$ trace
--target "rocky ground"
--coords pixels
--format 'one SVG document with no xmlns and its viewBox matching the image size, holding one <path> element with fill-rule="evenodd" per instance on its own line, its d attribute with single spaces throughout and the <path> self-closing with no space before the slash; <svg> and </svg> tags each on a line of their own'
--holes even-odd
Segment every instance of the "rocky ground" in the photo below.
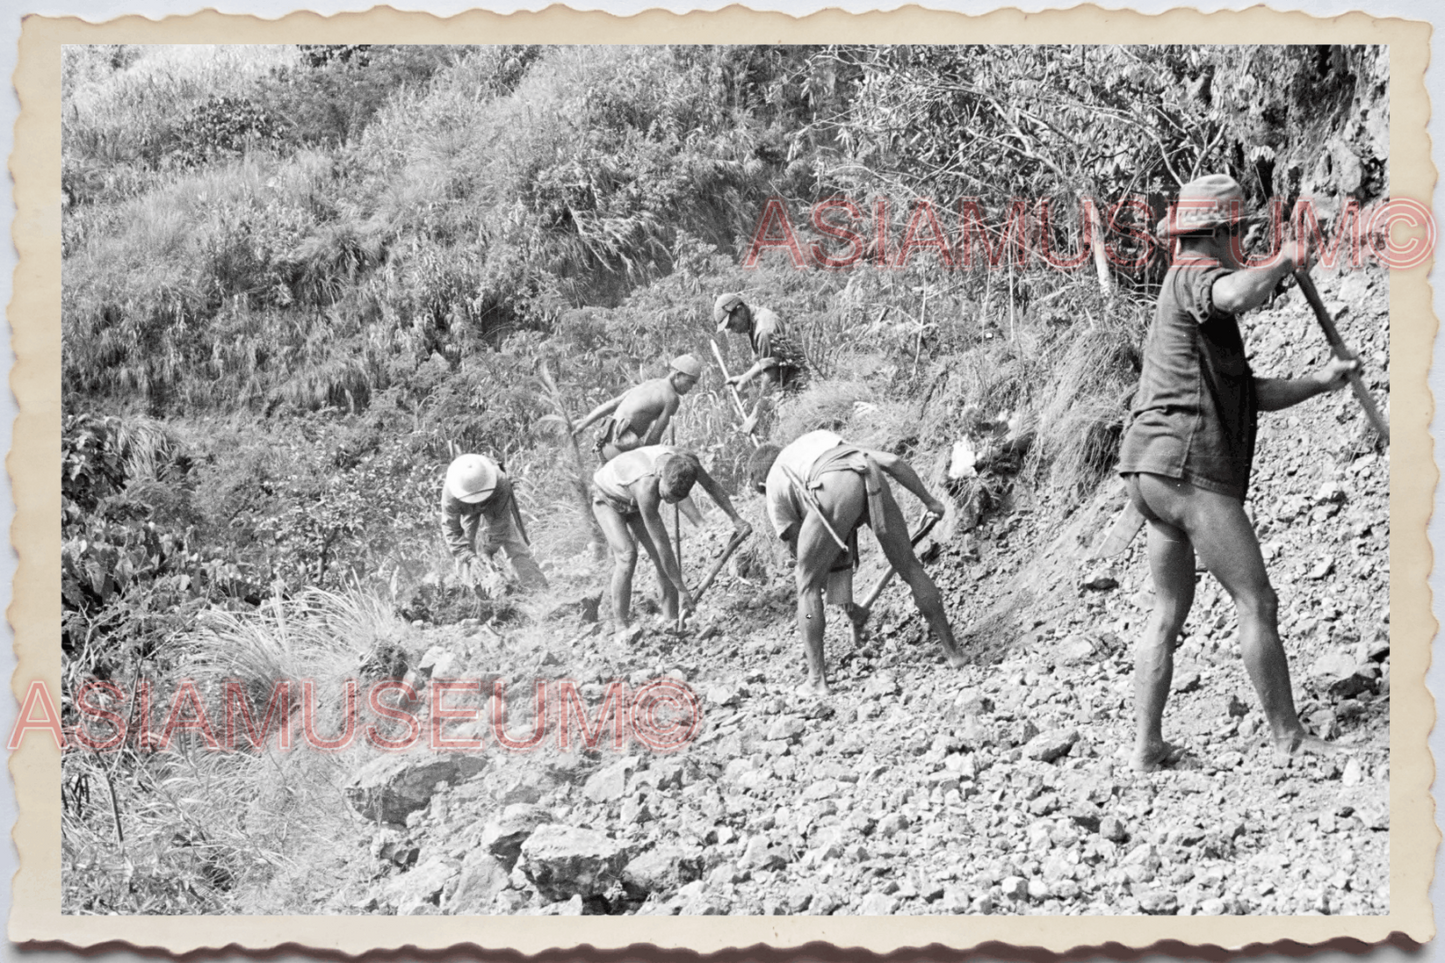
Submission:
<svg viewBox="0 0 1445 963">
<path fill-rule="evenodd" d="M 504 677 L 512 685 L 511 732 L 530 732 L 532 679 L 575 680 L 587 706 L 600 706 L 606 682 L 680 678 L 697 693 L 703 722 L 694 742 L 677 752 L 657 755 L 635 741 L 623 749 L 559 752 L 553 737 L 531 753 L 501 751 L 489 737 L 483 754 L 380 756 L 347 789 L 357 817 L 355 855 L 339 872 L 348 882 L 314 907 L 328 913 L 979 914 L 1381 914 L 1389 911 L 1389 758 L 1388 459 L 1371 441 L 1355 400 L 1345 391 L 1263 419 L 1251 509 L 1278 593 L 1297 702 L 1309 726 L 1346 747 L 1337 758 L 1276 763 L 1267 748 L 1261 713 L 1238 654 L 1232 603 L 1205 574 L 1177 658 L 1165 736 L 1188 750 L 1173 768 L 1147 775 L 1131 772 L 1132 647 L 1152 602 L 1141 542 L 1105 563 L 1088 561 L 1088 547 L 1121 501 L 1111 489 L 1061 522 L 1020 487 L 1009 509 L 938 546 L 931 564 L 972 664 L 948 670 L 899 585 L 876 606 L 868 642 L 855 649 L 834 609 L 827 647 L 836 693 L 823 702 L 794 695 L 803 672 L 788 583 L 775 555 L 757 550 L 723 576 L 684 635 L 656 626 L 619 642 L 584 601 L 521 620 L 417 625 L 405 645 L 414 676 Z M 1250 319 L 1247 335 L 1258 375 L 1301 373 L 1323 360 L 1322 340 L 1303 301 L 1294 295 Z M 1320 284 L 1346 338 L 1366 359 L 1376 398 L 1387 398 L 1384 279 L 1359 275 Z M 600 592 L 605 571 L 582 560 L 552 578 L 577 599 Z M 715 554 L 728 533 L 715 513 L 711 530 L 688 538 L 692 559 Z M 464 721 L 448 731 L 486 735 L 490 725 Z M 864 566 L 857 583 L 867 587 L 878 570 Z"/>
</svg>

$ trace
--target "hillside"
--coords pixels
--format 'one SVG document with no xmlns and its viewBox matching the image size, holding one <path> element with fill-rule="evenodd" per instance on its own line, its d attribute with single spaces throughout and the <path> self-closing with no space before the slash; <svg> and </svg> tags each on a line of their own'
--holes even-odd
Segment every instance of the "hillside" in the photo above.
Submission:
<svg viewBox="0 0 1445 963">
<path fill-rule="evenodd" d="M 1132 644 L 1151 605 L 1141 540 L 1106 571 L 1119 582 L 1107 590 L 1086 550 L 1107 499 L 1080 511 L 1057 539 L 1025 508 L 975 531 L 976 560 L 946 546 L 933 568 L 975 664 L 949 671 L 900 587 L 875 616 L 872 644 L 854 651 L 835 611 L 829 646 L 840 692 L 827 702 L 796 701 L 803 664 L 783 577 L 727 581 L 687 637 L 653 630 L 620 647 L 580 622 L 559 633 L 414 626 L 410 649 L 447 652 L 464 676 L 568 677 L 584 685 L 669 674 L 686 680 L 704 702 L 702 733 L 684 752 L 661 757 L 634 743 L 626 752 L 514 755 L 489 744 L 484 773 L 438 792 L 400 828 L 355 831 L 353 851 L 335 864 L 338 891 L 316 908 L 328 912 L 939 913 L 1388 913 L 1388 466 L 1367 441 L 1352 399 L 1337 396 L 1276 419 L 1265 435 L 1253 512 L 1283 598 L 1283 623 L 1304 719 L 1349 749 L 1341 758 L 1280 766 L 1271 760 L 1258 708 L 1236 649 L 1233 607 L 1206 575 L 1178 659 L 1167 731 L 1189 750 L 1173 770 L 1144 776 L 1130 772 Z M 1295 370 L 1318 359 L 1312 316 L 1298 302 L 1260 313 L 1249 326 L 1268 370 Z M 1352 280 L 1334 303 L 1347 309 L 1351 337 L 1367 352 L 1382 350 L 1378 325 L 1386 304 L 1381 282 Z M 598 855 L 592 839 L 567 837 L 559 828 L 604 832 L 621 853 Z M 524 845 L 543 825 L 573 864 L 551 849 Z M 590 861 L 622 870 L 593 881 L 576 867 Z M 571 867 L 565 881 L 546 876 L 558 864 Z"/>
<path fill-rule="evenodd" d="M 1180 649 L 1165 734 L 1188 750 L 1170 770 L 1138 776 L 1120 753 L 1132 733 L 1132 648 L 1152 602 L 1140 540 L 1118 559 L 1091 561 L 1087 550 L 1122 503 L 1111 473 L 1163 258 L 1143 237 L 1187 170 L 1230 170 L 1252 200 L 1310 201 L 1328 239 L 1342 210 L 1386 195 L 1387 65 L 1378 48 L 269 48 L 122 48 L 66 48 L 62 647 L 68 723 L 80 697 L 152 682 L 160 708 L 192 678 L 218 725 L 228 682 L 261 713 L 277 680 L 311 680 L 318 710 L 281 713 L 297 731 L 346 732 L 345 681 L 408 680 L 421 729 L 483 738 L 485 752 L 387 754 L 358 738 L 343 748 L 212 752 L 188 723 L 167 753 L 145 746 L 133 702 L 111 753 L 65 753 L 64 900 L 70 912 L 447 913 L 1388 913 L 1389 466 L 1347 391 L 1263 419 L 1250 509 L 1277 589 L 1296 696 L 1308 725 L 1349 748 L 1338 758 L 1279 766 L 1263 748 L 1259 708 L 1237 652 L 1232 604 L 1204 575 Z M 827 647 L 838 690 L 827 702 L 803 700 L 789 566 L 740 476 L 750 450 L 712 363 L 674 421 L 678 443 L 697 452 L 757 529 L 682 632 L 656 623 L 617 641 L 577 487 L 587 476 L 558 427 L 687 350 L 711 363 L 711 299 L 734 289 L 793 324 L 813 369 L 807 389 L 782 402 L 764 428 L 779 443 L 819 426 L 908 457 L 950 513 L 923 550 L 970 664 L 949 670 L 896 583 L 873 610 L 870 641 L 855 650 L 833 609 Z M 437 487 L 453 451 L 488 451 L 506 464 L 550 592 L 479 596 L 460 583 L 438 535 Z M 590 715 L 615 681 L 632 691 L 670 677 L 698 696 L 701 726 L 683 749 L 557 749 L 567 680 Z M 1370 267 L 1315 274 L 1378 399 L 1389 399 L 1386 275 Z M 1309 308 L 1293 290 L 1244 321 L 1252 366 L 1261 374 L 1302 374 L 1326 357 Z M 840 254 L 811 205 L 853 197 L 860 260 L 835 271 L 774 245 L 746 269 L 769 198 L 782 198 L 804 250 Z M 543 745 L 530 753 L 498 748 L 484 691 L 506 682 L 513 737 L 531 732 L 533 680 L 548 680 Z M 1108 241 L 1140 262 L 1095 264 L 1081 235 L 1082 195 L 1130 203 L 1108 214 Z M 1029 228 L 1027 257 L 1007 258 L 1005 197 L 1050 199 L 1056 221 Z M 728 530 L 715 509 L 682 545 L 689 581 L 720 551 Z M 482 710 L 474 722 L 425 715 L 444 677 L 486 684 L 450 704 Z M 981 195 L 982 236 L 970 234 L 956 199 Z M 750 362 L 740 338 L 715 338 L 731 372 Z M 949 476 L 959 443 L 975 454 L 976 477 Z M 860 591 L 880 573 L 877 548 L 866 535 Z M 641 564 L 633 591 L 644 614 L 657 586 Z M 1076 260 L 1064 268 L 1038 255 L 1041 237 Z M 1011 96 L 1041 103 L 1038 117 L 1002 109 Z M 989 263 L 962 265 L 969 243 L 986 245 Z M 930 209 L 950 240 L 926 244 Z"/>
</svg>

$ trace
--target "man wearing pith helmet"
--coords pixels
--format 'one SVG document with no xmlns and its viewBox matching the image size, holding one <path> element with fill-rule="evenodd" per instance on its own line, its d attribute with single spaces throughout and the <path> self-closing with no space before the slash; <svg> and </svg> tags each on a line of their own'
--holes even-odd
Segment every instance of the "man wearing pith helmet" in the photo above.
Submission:
<svg viewBox="0 0 1445 963">
<path fill-rule="evenodd" d="M 491 559 L 499 548 L 505 552 L 522 587 L 527 590 L 545 589 L 548 582 L 532 555 L 524 534 L 510 479 L 496 462 L 480 454 L 462 454 L 449 465 L 442 488 L 441 510 L 444 538 L 459 567 L 474 584 L 481 583 L 489 573 Z"/>
<path fill-rule="evenodd" d="M 716 298 L 713 314 L 718 333 L 729 331 L 747 336 L 755 363 L 745 373 L 728 378 L 728 383 L 741 389 L 755 379 L 761 379 L 761 387 L 752 409 L 741 429 L 750 433 L 756 426 L 762 406 L 771 385 L 781 389 L 797 388 L 800 384 L 805 367 L 804 355 L 797 344 L 788 334 L 780 318 L 770 308 L 751 308 L 739 293 L 723 293 Z"/>
<path fill-rule="evenodd" d="M 1257 537 L 1244 508 L 1255 445 L 1256 413 L 1280 410 L 1344 386 L 1357 361 L 1333 359 L 1303 378 L 1259 378 L 1250 368 L 1236 316 L 1263 304 L 1284 276 L 1308 264 L 1308 247 L 1296 241 L 1283 242 L 1274 262 L 1246 267 L 1242 248 L 1244 193 L 1230 176 L 1215 173 L 1184 184 L 1172 214 L 1159 225 L 1159 236 L 1177 239 L 1178 250 L 1165 277 L 1146 341 L 1141 379 L 1121 447 L 1119 468 L 1132 502 L 1148 523 L 1147 554 L 1157 599 L 1136 654 L 1134 768 L 1147 772 L 1175 761 L 1180 751 L 1162 738 L 1162 718 L 1172 678 L 1174 649 L 1194 597 L 1196 557 L 1230 594 L 1237 609 L 1241 648 L 1246 668 L 1263 707 L 1277 758 L 1332 751 L 1333 746 L 1304 730 L 1294 706 L 1287 656 L 1278 635 L 1277 597 L 1266 572 Z"/>
<path fill-rule="evenodd" d="M 574 427 L 573 434 L 577 435 L 598 420 L 610 415 L 594 446 L 603 465 L 623 452 L 660 443 L 664 434 L 680 404 L 681 397 L 689 392 L 701 378 L 702 366 L 692 354 L 682 354 L 671 360 L 668 375 L 646 381 L 601 404 Z"/>
</svg>

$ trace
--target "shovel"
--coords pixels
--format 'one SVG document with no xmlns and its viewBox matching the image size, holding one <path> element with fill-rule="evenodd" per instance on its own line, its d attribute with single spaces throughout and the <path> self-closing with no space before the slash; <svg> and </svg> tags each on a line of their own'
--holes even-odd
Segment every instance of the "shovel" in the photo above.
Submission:
<svg viewBox="0 0 1445 963">
<path fill-rule="evenodd" d="M 1336 357 L 1342 359 L 1350 358 L 1352 354 L 1345 345 L 1309 274 L 1303 270 L 1295 270 L 1294 275 L 1300 289 L 1313 309 L 1317 319 Z M 1369 421 L 1388 448 L 1390 439 L 1388 424 L 1376 406 L 1358 371 L 1351 371 L 1348 375 L 1350 384 Z"/>
<path fill-rule="evenodd" d="M 851 607 L 849 614 L 856 629 L 861 629 L 871 613 L 871 608 L 896 574 L 896 568 L 890 566 L 875 584 L 860 605 L 856 604 Z M 942 516 L 926 516 L 921 522 L 920 526 L 910 540 L 910 544 L 916 547 L 923 538 L 928 535 L 939 521 Z"/>
<path fill-rule="evenodd" d="M 718 557 L 708 571 L 697 589 L 693 594 L 694 609 L 703 595 L 715 580 L 721 569 L 750 534 L 735 531 Z M 686 613 L 680 609 L 677 621 L 677 629 L 682 630 L 685 621 Z"/>
</svg>

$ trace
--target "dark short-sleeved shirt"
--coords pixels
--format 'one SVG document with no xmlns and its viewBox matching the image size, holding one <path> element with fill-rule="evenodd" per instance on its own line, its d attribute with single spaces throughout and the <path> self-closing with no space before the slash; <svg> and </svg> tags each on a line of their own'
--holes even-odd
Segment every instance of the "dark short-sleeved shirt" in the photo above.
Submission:
<svg viewBox="0 0 1445 963">
<path fill-rule="evenodd" d="M 758 308 L 752 314 L 752 328 L 749 337 L 755 361 L 765 358 L 774 358 L 778 362 L 776 376 L 780 384 L 791 385 L 797 382 L 806 366 L 804 355 L 799 345 L 787 330 L 775 312 L 767 308 Z"/>
<path fill-rule="evenodd" d="M 1119 473 L 1146 472 L 1187 481 L 1200 487 L 1244 500 L 1247 491 L 1256 437 L 1257 395 L 1236 317 L 1213 306 L 1212 284 L 1230 271 L 1225 267 L 1205 268 L 1182 266 L 1172 267 L 1165 278 L 1145 346 L 1142 376 L 1121 447 Z"/>
</svg>

